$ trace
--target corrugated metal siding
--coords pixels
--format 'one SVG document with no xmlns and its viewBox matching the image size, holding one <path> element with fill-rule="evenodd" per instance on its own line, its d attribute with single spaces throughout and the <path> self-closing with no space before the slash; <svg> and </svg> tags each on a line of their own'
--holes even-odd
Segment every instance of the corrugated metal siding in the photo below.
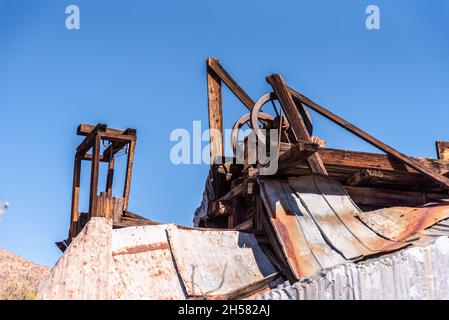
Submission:
<svg viewBox="0 0 449 320">
<path fill-rule="evenodd" d="M 189 296 L 194 297 L 221 297 L 239 288 L 253 284 L 273 274 L 277 271 L 265 255 L 252 234 L 233 231 L 216 231 L 187 229 L 174 227 L 168 231 L 169 240 L 176 263 L 179 272 Z"/>
<path fill-rule="evenodd" d="M 428 299 L 449 299 L 449 238 L 444 236 L 429 240 L 423 245 L 404 249 L 397 253 L 359 263 L 347 263 L 325 270 L 314 276 L 302 278 L 299 282 L 292 285 L 286 283 L 266 293 L 254 298 L 258 300 L 351 300 L 359 299 L 374 300 L 382 299 L 387 300 Z"/>
</svg>

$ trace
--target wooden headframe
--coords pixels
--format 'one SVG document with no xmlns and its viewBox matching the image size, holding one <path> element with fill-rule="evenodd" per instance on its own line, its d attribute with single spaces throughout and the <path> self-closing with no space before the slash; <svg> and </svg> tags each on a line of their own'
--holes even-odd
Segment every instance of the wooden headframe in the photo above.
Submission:
<svg viewBox="0 0 449 320">
<path fill-rule="evenodd" d="M 109 129 L 105 124 L 97 124 L 96 126 L 85 124 L 80 124 L 77 130 L 77 134 L 85 137 L 81 144 L 77 147 L 75 155 L 73 181 L 72 193 L 71 216 L 69 236 L 69 240 L 73 239 L 80 231 L 86 221 L 81 221 L 79 209 L 80 179 L 82 160 L 92 161 L 90 182 L 89 201 L 89 211 L 87 214 L 87 220 L 94 216 L 100 216 L 105 215 L 104 207 L 115 206 L 120 205 L 119 212 L 127 211 L 128 206 L 131 182 L 132 169 L 134 157 L 135 144 L 137 139 L 136 130 L 129 128 L 125 130 Z M 115 155 L 126 146 L 128 150 L 127 163 L 123 194 L 123 198 L 112 198 L 112 192 L 114 169 Z M 108 167 L 105 191 L 98 195 L 98 183 L 100 162 L 104 162 L 108 163 Z M 108 141 L 109 145 L 101 154 L 100 151 L 102 141 Z M 90 154 L 87 151 L 92 150 Z"/>
</svg>

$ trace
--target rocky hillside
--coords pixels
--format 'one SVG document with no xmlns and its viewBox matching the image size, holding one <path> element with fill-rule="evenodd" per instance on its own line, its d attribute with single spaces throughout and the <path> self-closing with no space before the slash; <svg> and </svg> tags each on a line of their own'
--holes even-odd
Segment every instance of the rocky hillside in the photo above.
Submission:
<svg viewBox="0 0 449 320">
<path fill-rule="evenodd" d="M 5 250 L 0 248 L 0 300 L 9 299 L 19 300 L 30 299 L 34 299 L 39 285 L 40 281 L 48 276 L 49 268 L 33 263 L 24 259 Z"/>
</svg>

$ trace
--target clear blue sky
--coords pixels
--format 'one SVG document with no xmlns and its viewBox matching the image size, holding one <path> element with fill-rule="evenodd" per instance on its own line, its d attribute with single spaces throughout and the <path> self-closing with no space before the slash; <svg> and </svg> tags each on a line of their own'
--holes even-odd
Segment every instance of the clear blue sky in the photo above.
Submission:
<svg viewBox="0 0 449 320">
<path fill-rule="evenodd" d="M 74 151 L 82 139 L 75 134 L 78 123 L 106 123 L 111 127 L 123 128 L 132 127 L 139 131 L 130 203 L 130 210 L 155 220 L 190 225 L 195 208 L 199 205 L 208 168 L 204 165 L 174 166 L 169 160 L 169 133 L 176 128 L 191 128 L 193 119 L 207 123 L 205 60 L 208 56 L 217 57 L 254 99 L 269 91 L 265 76 L 274 72 L 281 73 L 290 85 L 405 153 L 415 156 L 435 157 L 434 140 L 449 140 L 449 4 L 448 0 L 342 1 L 184 1 L 0 0 L 0 198 L 12 203 L 0 224 L 0 246 L 35 261 L 48 265 L 55 263 L 60 254 L 53 242 L 67 238 Z M 364 150 L 373 150 L 329 123 L 315 117 L 316 133 L 326 139 L 330 146 Z M 81 11 L 81 29 L 73 32 L 65 29 L 65 7 L 70 4 L 77 4 Z M 364 9 L 370 4 L 379 5 L 381 12 L 381 30 L 366 30 Z M 227 127 L 246 110 L 227 92 L 224 97 Z"/>
</svg>

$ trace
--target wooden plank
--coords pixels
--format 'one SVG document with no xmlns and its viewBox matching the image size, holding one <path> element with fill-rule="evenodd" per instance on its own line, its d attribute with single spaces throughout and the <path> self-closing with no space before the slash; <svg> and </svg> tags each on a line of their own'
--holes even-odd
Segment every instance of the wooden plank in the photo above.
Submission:
<svg viewBox="0 0 449 320">
<path fill-rule="evenodd" d="M 385 154 L 363 152 L 328 148 L 320 148 L 319 152 L 322 160 L 325 166 L 346 167 L 357 170 L 362 169 L 377 169 L 387 171 L 392 171 L 418 173 L 417 171 L 409 167 L 399 160 L 389 155 Z M 449 173 L 449 162 L 426 158 L 413 158 L 413 160 L 424 166 L 431 168 L 441 174 L 445 175 Z M 290 149 L 295 144 L 281 143 L 280 152 L 284 152 Z M 292 164 L 293 167 L 296 164 Z"/>
<path fill-rule="evenodd" d="M 95 128 L 96 127 L 95 125 L 87 124 L 80 124 L 77 129 L 77 135 L 86 136 L 90 134 Z M 105 132 L 118 135 L 124 134 L 125 130 L 114 129 L 110 128 L 106 128 Z"/>
<path fill-rule="evenodd" d="M 124 200 L 123 206 L 123 210 L 127 210 L 128 208 L 130 190 L 131 184 L 132 170 L 134 158 L 135 146 L 136 141 L 134 140 L 130 142 L 129 146 L 126 171 L 125 179 L 123 196 Z"/>
<path fill-rule="evenodd" d="M 99 134 L 103 140 L 106 140 L 114 142 L 122 142 L 127 143 L 132 141 L 136 141 L 136 136 L 131 134 L 127 134 L 117 135 L 112 133 L 104 132 L 99 132 Z"/>
<path fill-rule="evenodd" d="M 438 159 L 443 160 L 449 160 L 449 142 L 441 141 L 437 141 L 436 144 L 437 153 Z"/>
<path fill-rule="evenodd" d="M 311 137 L 299 112 L 297 106 L 293 100 L 293 99 L 285 84 L 284 79 L 277 73 L 267 77 L 267 82 L 271 85 L 288 120 L 297 141 L 301 141 L 312 142 Z M 315 153 L 308 158 L 308 163 L 312 171 L 317 174 L 326 175 L 328 174 L 318 154 Z"/>
<path fill-rule="evenodd" d="M 409 157 L 377 139 L 345 120 L 326 109 L 304 96 L 289 87 L 289 91 L 293 98 L 296 99 L 335 123 L 369 143 L 406 164 L 414 169 L 439 183 L 444 187 L 449 189 L 449 179 L 443 176 L 431 169 L 421 165 Z"/>
<path fill-rule="evenodd" d="M 222 100 L 221 83 L 220 79 L 214 71 L 208 68 L 207 73 L 208 97 L 208 112 L 209 118 L 210 140 L 210 147 L 211 165 L 215 163 L 216 159 L 224 157 L 223 127 Z"/>
<path fill-rule="evenodd" d="M 420 192 L 405 191 L 377 188 L 345 186 L 345 189 L 348 193 L 353 201 L 358 205 L 381 207 L 402 206 L 411 206 L 411 207 L 423 205 L 430 202 L 439 201 L 449 198 L 449 196 L 444 194 Z"/>
<path fill-rule="evenodd" d="M 358 171 L 346 180 L 344 184 L 351 186 L 358 186 L 391 188 L 412 190 L 427 189 L 438 188 L 437 183 L 429 183 L 429 180 L 423 175 L 419 173 L 408 172 L 388 171 L 373 169 L 363 169 Z"/>
<path fill-rule="evenodd" d="M 90 192 L 89 201 L 89 218 L 95 216 L 97 207 L 96 201 L 97 201 L 98 182 L 99 174 L 99 169 L 100 143 L 101 139 L 99 135 L 95 135 L 93 147 L 93 156 L 91 168 Z"/>
</svg>

